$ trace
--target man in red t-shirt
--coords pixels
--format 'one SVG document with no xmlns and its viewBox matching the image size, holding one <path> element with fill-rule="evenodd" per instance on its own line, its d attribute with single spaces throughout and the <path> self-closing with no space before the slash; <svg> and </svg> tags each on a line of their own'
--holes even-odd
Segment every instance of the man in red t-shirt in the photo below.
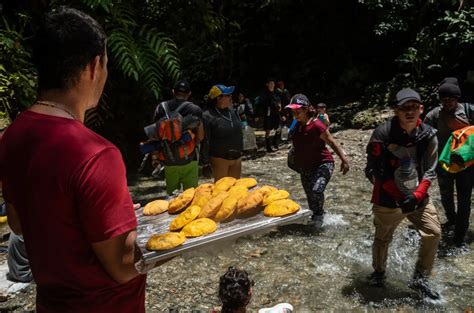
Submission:
<svg viewBox="0 0 474 313">
<path fill-rule="evenodd" d="M 145 312 L 144 304 L 146 276 L 138 273 L 134 263 L 141 257 L 135 243 L 137 222 L 131 198 L 127 188 L 125 169 L 120 152 L 114 145 L 85 127 L 83 123 L 86 110 L 96 106 L 103 90 L 107 75 L 106 37 L 100 25 L 88 15 L 74 9 L 62 8 L 47 15 L 35 36 L 34 55 L 39 77 L 39 99 L 26 111 L 19 116 L 6 131 L 0 144 L 0 178 L 3 182 L 3 190 L 7 205 L 9 225 L 16 234 L 23 235 L 34 278 L 37 285 L 37 312 Z"/>
</svg>

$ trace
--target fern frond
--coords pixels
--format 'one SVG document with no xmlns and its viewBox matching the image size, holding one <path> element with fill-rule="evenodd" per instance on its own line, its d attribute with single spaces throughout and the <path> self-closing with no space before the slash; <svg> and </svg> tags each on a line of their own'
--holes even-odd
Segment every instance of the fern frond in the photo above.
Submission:
<svg viewBox="0 0 474 313">
<path fill-rule="evenodd" d="M 125 75 L 129 77 L 133 77 L 137 82 L 139 78 L 139 74 L 143 69 L 139 56 L 139 49 L 136 42 L 132 35 L 122 28 L 115 28 L 111 33 L 108 39 L 108 47 L 111 52 L 112 59 L 117 63 L 118 67 L 122 70 Z"/>
</svg>

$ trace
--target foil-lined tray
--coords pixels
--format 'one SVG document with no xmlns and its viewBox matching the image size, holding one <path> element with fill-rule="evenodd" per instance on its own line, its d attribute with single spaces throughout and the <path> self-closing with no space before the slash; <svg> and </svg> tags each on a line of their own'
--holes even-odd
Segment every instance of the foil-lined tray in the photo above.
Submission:
<svg viewBox="0 0 474 313">
<path fill-rule="evenodd" d="M 145 264 L 150 264 L 176 256 L 214 243 L 237 238 L 246 235 L 261 232 L 279 226 L 291 224 L 306 224 L 310 219 L 312 213 L 309 209 L 301 208 L 297 213 L 282 217 L 267 217 L 261 212 L 254 216 L 240 219 L 238 218 L 226 223 L 219 223 L 218 228 L 215 232 L 202 237 L 188 238 L 182 245 L 172 249 L 161 251 L 147 251 L 146 244 L 151 235 L 156 234 L 160 234 L 169 232 L 169 223 L 178 215 L 171 215 L 167 212 L 154 216 L 147 216 L 143 215 L 143 208 L 136 211 L 138 223 L 137 234 L 137 243 L 142 252 Z"/>
</svg>

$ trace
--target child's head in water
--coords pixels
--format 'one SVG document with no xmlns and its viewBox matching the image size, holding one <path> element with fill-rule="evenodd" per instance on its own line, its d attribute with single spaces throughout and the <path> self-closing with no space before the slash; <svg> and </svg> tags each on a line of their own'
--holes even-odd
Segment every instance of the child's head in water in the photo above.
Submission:
<svg viewBox="0 0 474 313">
<path fill-rule="evenodd" d="M 253 281 L 249 279 L 248 274 L 245 270 L 240 270 L 230 266 L 226 273 L 220 277 L 219 286 L 219 297 L 222 303 L 222 312 L 245 312 L 245 309 L 251 298 L 252 292 Z"/>
</svg>

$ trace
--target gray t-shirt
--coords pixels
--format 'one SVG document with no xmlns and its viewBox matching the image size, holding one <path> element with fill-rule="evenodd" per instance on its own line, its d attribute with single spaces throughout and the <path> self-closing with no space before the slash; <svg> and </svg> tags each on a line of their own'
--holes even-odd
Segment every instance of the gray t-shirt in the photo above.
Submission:
<svg viewBox="0 0 474 313">
<path fill-rule="evenodd" d="M 441 152 L 443 149 L 452 132 L 456 130 L 470 125 L 469 120 L 474 120 L 474 105 L 467 103 L 458 103 L 458 105 L 454 111 L 446 111 L 439 107 L 435 108 L 428 113 L 425 117 L 424 122 L 430 125 L 438 130 L 437 134 L 438 140 L 439 151 Z M 470 117 L 466 116 L 466 111 L 469 112 Z M 470 106 L 467 110 L 465 106 Z"/>
</svg>

